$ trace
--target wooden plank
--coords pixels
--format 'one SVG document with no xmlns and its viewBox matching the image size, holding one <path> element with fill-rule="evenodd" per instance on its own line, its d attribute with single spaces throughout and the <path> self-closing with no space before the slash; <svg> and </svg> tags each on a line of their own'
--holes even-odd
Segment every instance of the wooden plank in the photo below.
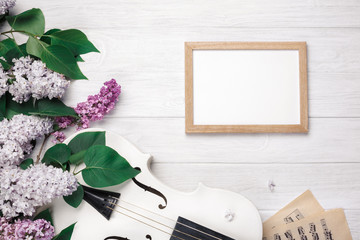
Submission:
<svg viewBox="0 0 360 240">
<path fill-rule="evenodd" d="M 308 72 L 314 72 L 337 73 L 360 73 L 360 59 L 357 53 L 360 52 L 360 42 L 353 39 L 360 39 L 360 28 L 350 29 L 330 28 L 332 29 L 303 28 L 299 29 L 295 28 L 263 28 L 259 29 L 241 28 L 201 28 L 189 29 L 185 28 L 177 29 L 168 27 L 164 28 L 144 29 L 135 28 L 133 29 L 115 29 L 111 30 L 111 35 L 107 30 L 99 29 L 93 29 L 84 31 L 95 45 L 101 52 L 101 54 L 95 53 L 84 55 L 85 63 L 80 63 L 85 72 L 103 71 L 101 72 L 129 72 L 133 73 L 144 72 L 148 73 L 177 72 L 184 72 L 184 42 L 189 41 L 306 41 L 308 48 Z"/>
<path fill-rule="evenodd" d="M 242 194 L 254 203 L 258 209 L 265 210 L 275 210 L 280 209 L 299 195 L 308 189 L 312 191 L 314 195 L 325 209 L 337 208 L 352 209 L 360 210 L 359 202 L 360 190 L 360 164 L 349 163 L 349 164 L 340 163 L 334 164 L 314 164 L 310 163 L 306 164 L 188 164 L 166 163 L 158 163 L 155 161 L 151 167 L 154 174 L 159 180 L 176 189 L 187 192 L 195 190 L 199 182 L 211 187 L 231 190 Z M 268 180 L 273 180 L 276 186 L 273 192 L 268 189 Z"/>
<path fill-rule="evenodd" d="M 184 93 L 184 73 L 170 72 L 109 72 L 89 72 L 85 75 L 91 80 L 87 81 L 73 81 L 66 95 L 65 100 L 68 105 L 74 106 L 81 101 L 85 101 L 88 95 L 97 93 L 101 87 L 103 82 L 115 78 L 122 86 L 122 92 L 120 100 L 111 116 L 116 117 L 184 117 L 185 112 Z M 309 117 L 360 117 L 360 80 L 360 73 L 351 73 L 347 74 L 341 73 L 309 73 Z"/>
<path fill-rule="evenodd" d="M 260 0 L 253 1 L 247 0 L 237 1 L 239 0 L 215 1 L 197 0 L 199 1 L 184 0 L 180 2 L 163 0 L 147 1 L 137 0 L 118 1 L 106 0 L 101 2 L 94 0 L 83 0 L 73 1 L 67 0 L 62 2 L 50 1 L 37 1 L 36 7 L 42 8 L 45 13 L 48 25 L 64 28 L 83 28 L 109 29 L 129 27 L 151 27 L 155 26 L 162 27 L 183 27 L 187 28 L 212 26 L 221 27 L 229 26 L 236 27 L 354 27 L 360 27 L 360 5 L 358 1 L 337 1 L 333 0 L 328 3 L 324 0 L 319 1 L 315 0 L 309 1 L 294 0 L 290 3 L 284 0 L 276 0 L 272 1 Z M 34 7 L 34 3 L 30 1 L 24 1 L 14 9 L 18 12 Z"/>
<path fill-rule="evenodd" d="M 345 210 L 345 213 L 352 236 L 354 240 L 360 239 L 360 224 L 359 220 L 360 216 L 360 210 L 356 210 L 350 209 L 349 210 Z M 260 213 L 263 220 L 265 220 L 271 216 L 276 213 L 276 211 L 262 210 L 260 210 Z"/>
<path fill-rule="evenodd" d="M 186 135 L 184 129 L 185 122 L 183 118 L 108 118 L 101 122 L 95 123 L 91 126 L 103 127 L 122 135 L 140 148 L 143 152 L 152 154 L 157 162 L 169 162 L 186 163 L 190 162 L 245 163 L 298 163 L 351 162 L 360 163 L 360 123 L 359 119 L 348 118 L 310 119 L 310 130 L 308 134 L 202 134 Z"/>
</svg>

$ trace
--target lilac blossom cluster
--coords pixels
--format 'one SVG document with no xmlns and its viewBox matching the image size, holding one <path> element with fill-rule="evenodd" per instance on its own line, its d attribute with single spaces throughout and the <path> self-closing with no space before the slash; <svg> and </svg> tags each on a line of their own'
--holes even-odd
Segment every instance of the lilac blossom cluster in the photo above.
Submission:
<svg viewBox="0 0 360 240">
<path fill-rule="evenodd" d="M 35 116 L 28 116 L 21 114 L 16 115 L 10 120 L 5 119 L 0 122 L 0 166 L 18 165 L 25 158 L 27 154 L 30 154 L 33 148 L 31 141 L 39 138 L 46 134 L 48 134 L 52 131 L 53 127 L 53 121 L 48 118 L 42 118 Z"/>
<path fill-rule="evenodd" d="M 10 218 L 16 217 L 22 214 L 25 216 L 32 216 L 37 207 L 43 206 L 50 203 L 54 198 L 71 195 L 76 190 L 78 186 L 77 180 L 73 174 L 67 171 L 51 166 L 47 166 L 41 163 L 33 165 L 25 170 L 13 166 L 0 169 L 0 209 L 5 217 Z"/>
<path fill-rule="evenodd" d="M 8 83 L 9 77 L 4 70 L 1 64 L 0 65 L 0 97 L 5 94 L 8 90 L 9 86 L 8 88 Z"/>
<path fill-rule="evenodd" d="M 20 103 L 29 101 L 28 100 L 32 97 L 36 99 L 41 99 L 46 97 L 50 99 L 55 98 L 61 98 L 64 94 L 70 83 L 63 75 L 55 72 L 47 68 L 44 63 L 39 60 L 35 60 L 29 57 L 22 57 L 18 59 L 13 59 L 14 65 L 9 71 L 8 75 L 9 74 L 13 75 L 14 79 L 13 83 L 8 85 L 8 89 L 9 93 L 13 96 L 13 100 Z M 3 83 L 8 76 L 4 76 L 4 74 L 0 74 L 1 79 L 0 82 Z"/>
<path fill-rule="evenodd" d="M 66 129 L 67 127 L 72 125 L 75 121 L 76 120 L 72 117 L 56 117 L 55 120 L 56 124 L 62 129 Z"/>
<path fill-rule="evenodd" d="M 57 143 L 63 143 L 61 142 L 65 141 L 66 137 L 64 133 L 65 132 L 57 131 L 55 132 L 51 134 L 51 135 L 55 138 L 51 141 L 56 144 Z"/>
<path fill-rule="evenodd" d="M 55 122 L 60 129 L 65 129 L 68 127 L 76 124 L 78 126 L 78 130 L 88 128 L 91 122 L 103 119 L 104 115 L 110 112 L 114 108 L 116 103 L 119 99 L 119 96 L 121 92 L 121 87 L 114 78 L 109 81 L 105 82 L 103 87 L 100 89 L 100 93 L 93 95 L 88 96 L 87 102 L 79 102 L 75 108 L 74 108 L 76 113 L 80 116 L 80 121 L 72 117 L 56 117 Z M 56 143 L 63 142 L 65 139 L 65 133 L 58 131 L 52 134 L 54 137 L 53 142 Z"/>
<path fill-rule="evenodd" d="M 32 240 L 50 240 L 54 237 L 55 233 L 54 227 L 51 224 L 51 223 L 43 219 L 39 219 L 32 221 L 28 219 L 21 220 L 17 220 L 13 223 L 11 223 L 5 218 L 3 216 L 0 220 L 0 240 L 17 240 L 21 239 Z"/>
<path fill-rule="evenodd" d="M 0 15 L 6 14 L 9 10 L 10 9 L 14 7 L 16 3 L 16 0 L 0 0 Z"/>
<path fill-rule="evenodd" d="M 78 103 L 75 109 L 76 113 L 80 116 L 80 122 L 79 129 L 84 129 L 89 127 L 90 122 L 91 122 L 103 119 L 104 115 L 110 112 L 114 107 L 119 98 L 121 91 L 121 86 L 117 84 L 116 79 L 112 79 L 109 81 L 105 82 L 103 87 L 101 89 L 99 94 L 93 95 L 88 96 L 87 102 Z"/>
</svg>

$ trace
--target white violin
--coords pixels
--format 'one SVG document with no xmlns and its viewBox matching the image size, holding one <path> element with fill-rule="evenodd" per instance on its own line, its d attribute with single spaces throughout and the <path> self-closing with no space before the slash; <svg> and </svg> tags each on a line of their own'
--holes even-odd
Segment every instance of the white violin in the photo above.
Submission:
<svg viewBox="0 0 360 240">
<path fill-rule="evenodd" d="M 188 193 L 177 191 L 164 185 L 153 176 L 150 169 L 151 155 L 142 153 L 135 146 L 119 135 L 106 131 L 106 141 L 106 145 L 114 149 L 128 161 L 132 167 L 140 168 L 141 172 L 133 179 L 119 185 L 100 190 L 110 191 L 117 194 L 110 194 L 109 201 L 105 199 L 102 206 L 104 211 L 100 214 L 95 208 L 85 201 L 76 209 L 66 204 L 63 199 L 56 200 L 52 206 L 55 228 L 58 230 L 62 229 L 77 221 L 72 237 L 73 240 L 100 240 L 121 239 L 140 240 L 144 239 L 161 240 L 228 240 L 232 239 L 243 240 L 262 240 L 262 221 L 256 208 L 249 200 L 239 194 L 225 190 L 209 188 L 200 183 L 195 191 Z M 91 193 L 91 188 L 87 194 L 88 202 L 97 205 L 92 200 L 92 194 L 97 194 L 96 190 Z M 66 139 L 65 143 L 67 143 L 83 130 Z M 87 129 L 86 131 L 105 131 L 101 129 Z M 82 185 L 86 185 L 80 176 L 79 181 Z M 101 194 L 105 194 L 109 192 L 98 192 Z"/>
</svg>

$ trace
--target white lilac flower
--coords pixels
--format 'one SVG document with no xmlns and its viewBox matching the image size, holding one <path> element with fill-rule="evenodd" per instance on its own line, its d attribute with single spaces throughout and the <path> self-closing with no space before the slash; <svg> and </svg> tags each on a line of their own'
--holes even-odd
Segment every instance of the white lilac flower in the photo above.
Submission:
<svg viewBox="0 0 360 240">
<path fill-rule="evenodd" d="M 14 7 L 16 3 L 16 0 L 0 0 L 0 15 L 2 15 L 6 13 L 10 9 Z"/>
<path fill-rule="evenodd" d="M 52 130 L 53 123 L 51 119 L 47 118 L 42 118 L 35 116 L 28 116 L 21 114 L 15 116 L 10 120 L 5 119 L 0 122 L 0 167 L 5 166 L 12 165 L 16 165 L 20 164 L 27 154 L 30 154 L 32 149 L 31 141 L 40 138 L 46 134 L 49 134 Z"/>
<path fill-rule="evenodd" d="M 41 99 L 46 97 L 50 99 L 55 98 L 61 98 L 64 94 L 70 83 L 63 75 L 55 72 L 47 68 L 45 64 L 39 60 L 35 60 L 29 57 L 22 57 L 18 59 L 13 59 L 14 65 L 11 70 L 13 75 L 15 76 L 15 80 L 9 87 L 9 93 L 13 96 L 13 100 L 20 103 L 28 101 L 32 97 L 36 99 Z"/>
<path fill-rule="evenodd" d="M 0 166 L 4 166 L 11 165 L 15 164 L 16 165 L 20 164 L 23 159 L 25 158 L 25 153 L 21 146 L 18 142 L 9 140 L 5 143 L 0 143 L 0 153 Z"/>
<path fill-rule="evenodd" d="M 42 164 L 36 164 L 25 170 L 13 166 L 0 169 L 0 209 L 5 217 L 9 218 L 16 217 L 22 214 L 26 216 L 32 216 L 36 210 L 36 208 L 50 203 L 54 199 L 63 196 L 67 196 L 72 194 L 77 189 L 78 185 L 77 180 L 73 174 L 67 171 Z"/>
<path fill-rule="evenodd" d="M 7 83 L 9 78 L 5 71 L 4 70 L 1 64 L 0 65 L 0 97 L 5 94 L 6 91 L 8 91 L 8 87 Z"/>
</svg>

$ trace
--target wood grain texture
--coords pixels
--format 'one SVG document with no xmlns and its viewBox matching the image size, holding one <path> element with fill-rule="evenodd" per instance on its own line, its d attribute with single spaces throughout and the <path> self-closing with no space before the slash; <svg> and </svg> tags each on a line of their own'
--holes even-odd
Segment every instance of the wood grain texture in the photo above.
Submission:
<svg viewBox="0 0 360 240">
<path fill-rule="evenodd" d="M 127 28 L 111 29 L 111 31 L 104 29 L 85 29 L 83 30 L 94 43 L 97 48 L 101 51 L 101 54 L 95 53 L 84 55 L 86 62 L 81 64 L 85 72 L 97 72 L 100 67 L 103 72 L 152 73 L 175 72 L 180 73 L 184 73 L 184 42 L 191 41 L 306 41 L 308 48 L 308 72 L 335 73 L 360 73 L 360 59 L 357 53 L 360 51 L 360 42 L 353 39 L 360 39 L 360 28 L 253 28 L 236 28 L 226 27 L 222 28 L 212 27 L 185 28 L 160 27 L 157 25 L 152 28 L 135 28 L 131 29 Z M 47 23 L 48 28 L 55 27 L 59 24 L 53 23 Z"/>
<path fill-rule="evenodd" d="M 325 208 L 344 207 L 354 240 L 360 239 L 359 181 L 360 131 L 360 40 L 360 1 L 356 0 L 223 0 L 185 0 L 181 1 L 165 0 L 103 0 L 52 1 L 36 0 L 32 1 L 18 1 L 15 11 L 19 12 L 34 7 L 39 7 L 44 10 L 47 28 L 81 28 L 102 53 L 85 55 L 81 68 L 91 81 L 77 81 L 71 86 L 66 98 L 67 103 L 73 105 L 86 99 L 87 95 L 96 93 L 104 81 L 114 77 L 121 83 L 123 91 L 117 108 L 102 122 L 94 125 L 118 132 L 138 146 L 141 150 L 154 156 L 153 170 L 160 179 L 174 188 L 187 191 L 194 189 L 199 180 L 210 186 L 229 189 L 244 194 L 260 208 L 264 220 L 304 191 L 309 187 Z M 186 136 L 184 132 L 184 45 L 185 41 L 306 41 L 308 48 L 308 63 L 310 132 L 306 134 L 234 134 L 196 135 Z M 267 182 L 271 177 L 277 186 L 273 194 L 268 191 Z"/>
<path fill-rule="evenodd" d="M 347 162 L 360 163 L 360 121 L 356 118 L 310 118 L 310 132 L 305 134 L 200 134 L 186 135 L 184 131 L 184 118 L 106 118 L 104 122 L 92 124 L 94 126 L 105 127 L 122 135 L 132 142 L 144 152 L 152 154 L 156 162 L 199 163 L 284 163 L 292 164 L 297 163 L 306 163 Z"/>
<path fill-rule="evenodd" d="M 238 28 L 243 27 L 345 27 L 360 27 L 360 7 L 357 1 L 339 1 L 313 0 L 306 1 L 296 0 L 290 2 L 283 0 L 266 1 L 258 0 L 254 1 L 248 0 L 226 0 L 221 2 L 214 0 L 183 0 L 180 5 L 177 1 L 159 0 L 150 1 L 136 0 L 124 0 L 120 1 L 106 0 L 101 2 L 93 0 L 62 1 L 61 10 L 57 1 L 23 1 L 18 10 L 27 9 L 35 6 L 43 8 L 51 22 L 58 22 L 61 27 L 71 28 L 75 27 L 82 28 L 105 28 L 110 29 L 128 27 L 151 27 L 155 26 L 170 27 L 180 27 L 185 28 L 210 26 L 223 27 L 229 26 Z M 58 21 L 61 11 L 62 21 Z"/>
<path fill-rule="evenodd" d="M 358 196 L 360 193 L 360 174 L 359 163 L 328 163 L 316 164 L 312 163 L 304 164 L 293 164 L 290 169 L 287 164 L 280 164 L 276 165 L 267 163 L 263 164 L 224 164 L 220 163 L 212 164 L 207 163 L 190 165 L 178 163 L 158 163 L 155 158 L 152 168 L 155 174 L 161 181 L 174 188 L 184 191 L 192 191 L 196 189 L 198 182 L 202 182 L 211 187 L 220 188 L 225 188 L 242 194 L 252 200 L 257 207 L 262 210 L 276 210 L 281 208 L 308 189 L 310 189 L 323 207 L 327 209 L 342 207 L 348 209 L 360 210 L 358 202 Z M 268 180 L 273 180 L 276 186 L 273 192 L 268 189 Z M 350 180 L 353 181 L 353 185 L 348 184 Z M 234 183 L 230 188 L 229 183 Z M 176 173 L 171 169 L 177 169 Z M 347 193 L 345 199 L 343 193 Z M 200 173 L 207 172 L 206 175 Z"/>
</svg>

